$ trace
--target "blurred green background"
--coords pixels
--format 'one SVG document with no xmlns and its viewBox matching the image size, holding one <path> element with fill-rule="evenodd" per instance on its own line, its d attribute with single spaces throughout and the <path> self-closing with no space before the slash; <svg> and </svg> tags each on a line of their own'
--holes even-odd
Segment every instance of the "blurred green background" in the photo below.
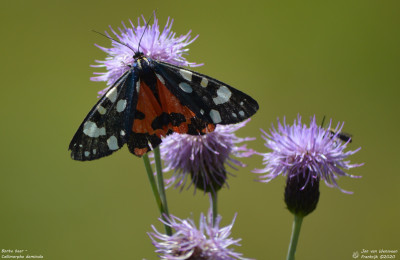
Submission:
<svg viewBox="0 0 400 260">
<path fill-rule="evenodd" d="M 365 162 L 365 166 L 353 169 L 348 173 L 364 176 L 360 179 L 340 179 L 339 184 L 344 189 L 354 191 L 352 196 L 322 185 L 318 209 L 304 220 L 296 259 L 352 259 L 353 252 L 365 249 L 399 249 L 400 214 L 399 203 L 399 127 L 400 39 L 399 35 L 400 9 L 399 1 L 192 1 L 119 1 L 4 1 L 0 10 L 1 42 L 1 112 L 0 249 L 26 249 L 29 254 L 43 255 L 45 259 L 157 259 L 147 233 L 153 223 L 161 230 L 157 220 L 158 214 L 146 176 L 142 160 L 131 155 L 126 148 L 105 159 L 83 163 L 71 160 L 67 148 L 71 138 L 86 114 L 96 101 L 97 92 L 106 84 L 88 80 L 97 69 L 88 67 L 97 59 L 104 59 L 106 55 L 92 44 L 109 46 L 110 42 L 90 30 L 105 31 L 110 24 L 115 28 L 131 19 L 135 22 L 139 14 L 149 17 L 155 8 L 162 28 L 168 16 L 175 19 L 173 30 L 179 35 L 191 30 L 200 36 L 190 47 L 189 61 L 206 64 L 196 70 L 224 81 L 256 98 L 261 108 L 247 127 L 239 131 L 238 135 L 258 137 L 249 146 L 261 152 L 267 151 L 260 136 L 259 128 L 267 129 L 280 117 L 286 116 L 290 123 L 300 113 L 306 122 L 314 113 L 320 121 L 323 115 L 345 123 L 344 131 L 352 133 L 355 139 L 348 149 L 363 148 L 360 152 L 350 158 L 353 163 Z M 246 257 L 258 259 L 285 259 L 291 231 L 292 216 L 285 208 L 283 200 L 284 178 L 279 178 L 268 184 L 255 182 L 256 176 L 250 170 L 262 167 L 261 156 L 243 160 L 249 167 L 234 172 L 237 176 L 229 179 L 230 188 L 220 192 L 220 213 L 223 217 L 222 225 L 228 225 L 237 211 L 238 217 L 233 230 L 233 237 L 243 239 L 237 251 L 243 252 Z M 208 210 L 208 198 L 199 192 L 193 197 L 193 190 L 180 192 L 172 189 L 168 191 L 170 211 L 180 218 L 192 217 L 198 222 L 200 213 Z"/>
</svg>

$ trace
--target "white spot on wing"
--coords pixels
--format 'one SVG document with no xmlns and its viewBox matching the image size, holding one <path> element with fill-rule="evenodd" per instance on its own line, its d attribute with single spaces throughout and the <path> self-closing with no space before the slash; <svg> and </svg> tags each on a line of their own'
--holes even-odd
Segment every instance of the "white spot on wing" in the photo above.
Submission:
<svg viewBox="0 0 400 260">
<path fill-rule="evenodd" d="M 243 106 L 244 104 L 243 100 L 242 102 L 241 100 L 240 105 Z"/>
<path fill-rule="evenodd" d="M 104 115 L 106 112 L 107 111 L 103 106 L 99 105 L 97 109 L 98 112 L 102 115 Z"/>
<path fill-rule="evenodd" d="M 225 86 L 220 86 L 220 87 L 217 91 L 217 97 L 212 99 L 216 105 L 222 104 L 228 102 L 232 94 L 230 90 Z"/>
<path fill-rule="evenodd" d="M 187 80 L 188 81 L 192 81 L 192 72 L 182 69 L 179 70 L 179 71 L 183 78 Z"/>
<path fill-rule="evenodd" d="M 193 91 L 191 86 L 188 84 L 184 82 L 181 82 L 179 85 L 179 86 L 183 91 L 187 93 L 191 93 Z"/>
<path fill-rule="evenodd" d="M 200 109 L 200 112 L 203 116 L 204 114 L 204 110 L 202 109 Z"/>
<path fill-rule="evenodd" d="M 160 75 L 156 73 L 157 78 L 159 79 L 161 83 L 165 85 L 165 81 L 164 78 Z"/>
<path fill-rule="evenodd" d="M 125 136 L 125 131 L 123 130 L 121 130 L 120 133 L 121 136 Z"/>
<path fill-rule="evenodd" d="M 245 115 L 244 111 L 239 111 L 239 115 L 241 116 L 245 116 Z"/>
<path fill-rule="evenodd" d="M 122 99 L 118 101 L 116 107 L 117 112 L 121 112 L 125 110 L 127 102 L 127 100 L 123 99 Z"/>
<path fill-rule="evenodd" d="M 94 155 L 98 152 L 97 151 L 96 149 L 92 149 L 94 150 L 92 151 Z"/>
<path fill-rule="evenodd" d="M 113 104 L 116 101 L 117 97 L 117 87 L 113 87 L 112 89 L 107 92 L 106 96 Z"/>
<path fill-rule="evenodd" d="M 215 122 L 216 124 L 221 122 L 222 121 L 221 118 L 220 113 L 216 110 L 212 109 L 210 112 L 210 116 L 214 124 Z"/>
<path fill-rule="evenodd" d="M 233 112 L 232 111 L 232 116 L 235 117 L 237 117 L 237 114 Z"/>
<path fill-rule="evenodd" d="M 111 137 L 107 139 L 107 144 L 110 150 L 115 150 L 119 149 L 118 142 L 117 138 L 115 136 L 111 136 Z"/>
<path fill-rule="evenodd" d="M 90 152 L 89 151 L 85 151 L 84 154 L 87 158 L 90 154 Z"/>
<path fill-rule="evenodd" d="M 208 82 L 207 78 L 205 78 L 203 77 L 200 83 L 201 86 L 205 88 L 206 86 L 207 88 Z"/>
<path fill-rule="evenodd" d="M 100 128 L 97 127 L 96 123 L 90 121 L 86 121 L 83 127 L 83 133 L 90 137 L 92 137 L 96 138 L 100 136 L 101 135 L 106 135 L 106 132 L 104 127 Z"/>
<path fill-rule="evenodd" d="M 139 94 L 140 88 L 140 80 L 138 80 L 136 84 L 136 90 Z"/>
</svg>

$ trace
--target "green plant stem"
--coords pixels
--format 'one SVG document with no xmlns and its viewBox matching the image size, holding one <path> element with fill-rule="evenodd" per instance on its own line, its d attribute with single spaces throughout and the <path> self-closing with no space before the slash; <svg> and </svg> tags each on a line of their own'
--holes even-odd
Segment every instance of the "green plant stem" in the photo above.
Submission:
<svg viewBox="0 0 400 260">
<path fill-rule="evenodd" d="M 160 212 L 161 217 L 165 220 L 165 211 L 161 197 L 156 182 L 150 162 L 150 161 L 147 154 L 143 155 L 143 159 L 145 167 L 148 177 L 156 202 L 157 205 Z M 166 232 L 168 235 L 172 235 L 172 231 L 170 227 L 166 225 L 164 225 Z"/>
<path fill-rule="evenodd" d="M 157 175 L 158 189 L 163 207 L 162 206 L 163 210 L 162 218 L 166 221 L 165 216 L 169 217 L 169 213 L 168 208 L 166 195 L 165 191 L 164 180 L 162 170 L 161 159 L 159 147 L 157 147 L 153 150 L 154 152 L 154 156 L 156 168 Z M 165 225 L 166 233 L 167 235 L 172 236 L 172 231 L 170 226 Z"/>
<path fill-rule="evenodd" d="M 162 203 L 155 179 L 153 173 L 152 167 L 151 166 L 150 161 L 147 154 L 145 154 L 144 156 L 143 154 L 143 159 L 145 167 L 148 177 L 157 205 L 161 215 L 164 212 Z"/>
<path fill-rule="evenodd" d="M 218 215 L 217 199 L 218 195 L 217 197 L 217 192 L 215 191 L 211 191 L 210 194 L 210 201 L 212 205 L 210 206 L 212 206 L 213 222 L 213 226 L 215 225 L 216 219 Z"/>
<path fill-rule="evenodd" d="M 287 260 L 294 260 L 295 258 L 296 249 L 300 232 L 302 222 L 304 217 L 300 215 L 294 215 L 294 219 L 292 229 L 292 233 L 288 251 Z"/>
</svg>

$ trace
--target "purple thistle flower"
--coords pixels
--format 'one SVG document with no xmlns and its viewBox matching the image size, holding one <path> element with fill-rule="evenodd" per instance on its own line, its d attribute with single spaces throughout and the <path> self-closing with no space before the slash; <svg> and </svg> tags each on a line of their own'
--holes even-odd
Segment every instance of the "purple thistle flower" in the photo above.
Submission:
<svg viewBox="0 0 400 260">
<path fill-rule="evenodd" d="M 161 259 L 176 260 L 190 259 L 213 260 L 225 260 L 244 259 L 241 253 L 234 252 L 233 249 L 227 247 L 233 246 L 240 246 L 239 241 L 242 239 L 234 239 L 230 238 L 231 232 L 236 216 L 236 214 L 231 224 L 223 228 L 219 228 L 221 216 L 216 217 L 215 225 L 212 224 L 213 220 L 211 210 L 210 210 L 207 218 L 201 213 L 199 228 L 198 230 L 196 225 L 192 219 L 183 220 L 172 215 L 165 221 L 160 218 L 160 221 L 164 224 L 169 226 L 176 231 L 172 236 L 160 233 L 153 225 L 152 227 L 154 232 L 148 233 L 151 239 L 153 244 L 157 249 L 156 251 Z"/>
<path fill-rule="evenodd" d="M 96 46 L 108 54 L 104 61 L 96 60 L 99 65 L 92 65 L 92 67 L 105 67 L 108 72 L 95 72 L 94 75 L 100 75 L 91 78 L 92 81 L 106 81 L 108 86 L 107 88 L 99 92 L 99 96 L 103 95 L 112 84 L 129 69 L 129 65 L 133 63 L 133 58 L 134 54 L 131 49 L 138 50 L 142 52 L 147 56 L 155 60 L 166 62 L 179 66 L 189 66 L 193 67 L 203 65 L 186 61 L 186 59 L 182 56 L 187 54 L 188 50 L 187 46 L 197 39 L 198 35 L 191 39 L 191 30 L 185 35 L 177 36 L 171 29 L 173 23 L 173 19 L 168 19 L 163 31 L 160 33 L 158 22 L 154 13 L 154 23 L 146 27 L 146 19 L 142 16 L 145 25 L 140 25 L 140 18 L 138 18 L 138 25 L 136 28 L 132 22 L 133 21 L 129 21 L 132 28 L 128 28 L 122 21 L 123 28 L 118 28 L 119 33 L 113 30 L 110 25 L 110 29 L 118 41 L 129 46 L 129 48 L 116 42 L 112 41 L 112 47 L 108 48 L 102 47 L 96 44 Z M 109 36 L 108 31 L 105 35 Z M 140 41 L 140 49 L 138 45 Z"/>
<path fill-rule="evenodd" d="M 213 132 L 203 135 L 172 134 L 164 138 L 160 146 L 161 156 L 165 166 L 164 171 L 174 171 L 173 176 L 165 181 L 168 187 L 175 183 L 175 188 L 180 186 L 183 189 L 187 181 L 188 176 L 191 175 L 192 182 L 188 187 L 193 183 L 197 187 L 207 192 L 219 190 L 226 180 L 226 176 L 225 163 L 236 170 L 236 166 L 245 167 L 246 165 L 232 157 L 232 155 L 239 157 L 249 157 L 256 152 L 248 148 L 245 143 L 238 147 L 238 144 L 247 141 L 254 140 L 254 138 L 240 138 L 235 135 L 235 131 L 245 126 L 251 120 L 249 119 L 240 123 L 232 125 L 217 125 Z"/>
<path fill-rule="evenodd" d="M 332 119 L 327 128 L 323 128 L 317 125 L 315 115 L 312 119 L 309 127 L 301 123 L 301 118 L 299 115 L 297 121 L 295 120 L 292 126 L 287 125 L 284 120 L 282 125 L 278 118 L 278 130 L 273 125 L 269 134 L 262 130 L 266 143 L 265 146 L 273 151 L 261 155 L 264 157 L 263 162 L 266 166 L 264 169 L 257 169 L 253 171 L 256 173 L 264 173 L 268 172 L 268 174 L 260 176 L 262 182 L 268 182 L 275 178 L 279 175 L 288 176 L 288 180 L 297 177 L 304 178 L 304 183 L 300 189 L 303 190 L 306 186 L 323 179 L 327 186 L 339 188 L 342 192 L 351 193 L 340 188 L 335 180 L 340 176 L 345 176 L 353 178 L 358 178 L 362 177 L 348 174 L 344 171 L 352 168 L 361 166 L 364 164 L 350 164 L 350 161 L 346 161 L 347 157 L 354 154 L 359 151 L 361 147 L 353 151 L 344 151 L 347 145 L 351 141 L 343 142 L 337 137 L 341 131 L 343 124 L 338 123 L 332 135 L 331 129 Z"/>
</svg>

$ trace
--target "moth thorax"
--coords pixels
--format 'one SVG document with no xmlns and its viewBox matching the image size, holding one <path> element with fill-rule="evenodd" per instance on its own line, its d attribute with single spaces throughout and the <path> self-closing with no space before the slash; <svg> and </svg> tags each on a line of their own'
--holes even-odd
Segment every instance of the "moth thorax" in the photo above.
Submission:
<svg viewBox="0 0 400 260">
<path fill-rule="evenodd" d="M 150 64 L 148 59 L 146 57 L 143 57 L 138 59 L 137 60 L 136 62 L 138 67 L 140 70 L 146 70 L 146 68 L 149 68 Z"/>
</svg>

